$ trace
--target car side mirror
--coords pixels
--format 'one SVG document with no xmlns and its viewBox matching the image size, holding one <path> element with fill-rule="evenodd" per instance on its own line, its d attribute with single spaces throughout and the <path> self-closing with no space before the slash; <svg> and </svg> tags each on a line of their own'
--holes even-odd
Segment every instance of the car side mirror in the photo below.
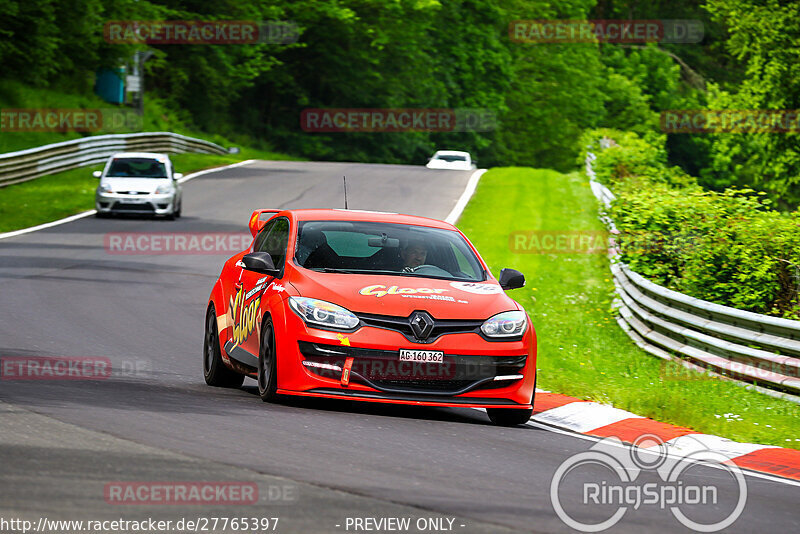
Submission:
<svg viewBox="0 0 800 534">
<path fill-rule="evenodd" d="M 94 178 L 101 178 L 102 174 L 102 171 L 94 171 L 92 174 Z"/>
<path fill-rule="evenodd" d="M 181 173 L 174 173 L 173 175 L 173 179 L 175 180 L 179 180 L 183 178 L 185 176 Z"/>
<path fill-rule="evenodd" d="M 502 289 L 507 290 L 515 289 L 523 287 L 525 284 L 525 278 L 523 274 L 515 269 L 506 268 L 501 270 L 499 279 L 499 283 Z"/>
<path fill-rule="evenodd" d="M 280 274 L 279 270 L 275 268 L 271 255 L 266 252 L 253 252 L 243 256 L 242 260 L 244 265 L 244 268 L 251 271 L 276 277 Z"/>
</svg>

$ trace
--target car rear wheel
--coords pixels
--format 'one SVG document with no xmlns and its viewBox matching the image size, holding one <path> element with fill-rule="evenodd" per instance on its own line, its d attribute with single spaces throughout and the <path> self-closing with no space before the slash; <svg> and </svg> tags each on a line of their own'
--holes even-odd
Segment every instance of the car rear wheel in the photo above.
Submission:
<svg viewBox="0 0 800 534">
<path fill-rule="evenodd" d="M 492 423 L 499 426 L 516 426 L 524 424 L 528 422 L 532 415 L 532 409 L 492 408 L 488 408 L 487 413 Z"/>
<path fill-rule="evenodd" d="M 264 402 L 269 402 L 277 399 L 277 363 L 275 341 L 274 328 L 271 318 L 267 317 L 262 326 L 261 335 L 261 342 L 259 351 L 258 368 L 258 379 L 257 377 L 259 395 Z"/>
<path fill-rule="evenodd" d="M 235 372 L 227 368 L 222 360 L 215 309 L 212 303 L 207 312 L 204 341 L 204 351 L 203 355 L 204 377 L 207 384 L 216 387 L 240 387 L 245 379 L 244 375 Z"/>
</svg>

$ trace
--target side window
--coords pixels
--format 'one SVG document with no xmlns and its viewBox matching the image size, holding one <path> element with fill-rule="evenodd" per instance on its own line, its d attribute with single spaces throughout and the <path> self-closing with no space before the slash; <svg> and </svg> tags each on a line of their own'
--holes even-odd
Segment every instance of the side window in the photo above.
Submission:
<svg viewBox="0 0 800 534">
<path fill-rule="evenodd" d="M 289 231 L 289 221 L 283 217 L 270 223 L 269 230 L 265 226 L 264 230 L 268 230 L 263 235 L 259 234 L 254 251 L 261 252 L 266 252 L 270 254 L 273 260 L 275 267 L 279 269 L 283 266 L 287 250 Z"/>
<path fill-rule="evenodd" d="M 263 247 L 267 237 L 274 226 L 277 222 L 277 220 L 266 223 L 259 232 L 255 239 L 253 247 L 253 252 L 265 251 Z"/>
<path fill-rule="evenodd" d="M 473 266 L 465 256 L 461 250 L 456 246 L 452 243 L 450 243 L 451 250 L 456 259 L 458 266 L 459 271 L 465 274 L 469 277 L 473 278 L 477 278 L 478 274 Z"/>
</svg>

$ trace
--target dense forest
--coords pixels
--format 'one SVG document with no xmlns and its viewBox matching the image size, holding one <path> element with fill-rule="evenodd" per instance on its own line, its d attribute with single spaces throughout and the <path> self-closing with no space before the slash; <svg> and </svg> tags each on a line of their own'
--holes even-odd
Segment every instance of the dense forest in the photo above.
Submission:
<svg viewBox="0 0 800 534">
<path fill-rule="evenodd" d="M 92 90 L 96 70 L 129 62 L 136 51 L 151 50 L 155 53 L 146 64 L 148 96 L 162 101 L 197 129 L 261 143 L 273 148 L 316 159 L 421 163 L 437 148 L 466 149 L 476 155 L 481 165 L 528 165 L 561 169 L 574 168 L 580 135 L 591 127 L 630 131 L 653 141 L 664 135 L 658 117 L 665 110 L 724 109 L 798 109 L 800 99 L 800 0 L 330 0 L 232 0 L 213 2 L 197 0 L 0 0 L 0 77 L 39 87 L 53 87 L 76 92 Z M 679 165 L 707 188 L 721 190 L 734 184 L 765 191 L 786 208 L 800 203 L 800 145 L 796 131 L 785 133 L 668 134 L 663 140 L 670 165 Z M 497 124 L 491 131 L 374 133 L 310 133 L 301 129 L 300 116 L 308 108 L 479 108 L 496 112 Z M 103 35 L 108 21 L 190 20 L 288 21 L 297 26 L 297 41 L 220 45 L 114 44 Z M 509 26 L 514 20 L 701 20 L 703 40 L 695 43 L 519 42 L 509 38 Z"/>
</svg>

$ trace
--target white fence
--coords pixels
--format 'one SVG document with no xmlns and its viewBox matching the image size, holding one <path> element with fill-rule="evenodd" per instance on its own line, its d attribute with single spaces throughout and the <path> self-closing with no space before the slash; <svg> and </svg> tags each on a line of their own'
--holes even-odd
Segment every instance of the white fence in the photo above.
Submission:
<svg viewBox="0 0 800 534">
<path fill-rule="evenodd" d="M 754 384 L 761 391 L 795 400 L 800 391 L 800 322 L 740 310 L 694 298 L 658 285 L 632 271 L 616 257 L 614 252 L 611 259 L 611 269 L 616 289 L 619 296 L 618 323 L 642 349 L 660 358 L 678 361 L 688 367 L 709 370 L 720 375 Z M 589 153 L 586 159 L 586 171 L 590 178 L 592 191 L 601 204 L 601 218 L 613 234 L 617 228 L 605 212 L 615 198 L 613 193 L 597 181 L 592 165 L 596 155 Z"/>
</svg>

